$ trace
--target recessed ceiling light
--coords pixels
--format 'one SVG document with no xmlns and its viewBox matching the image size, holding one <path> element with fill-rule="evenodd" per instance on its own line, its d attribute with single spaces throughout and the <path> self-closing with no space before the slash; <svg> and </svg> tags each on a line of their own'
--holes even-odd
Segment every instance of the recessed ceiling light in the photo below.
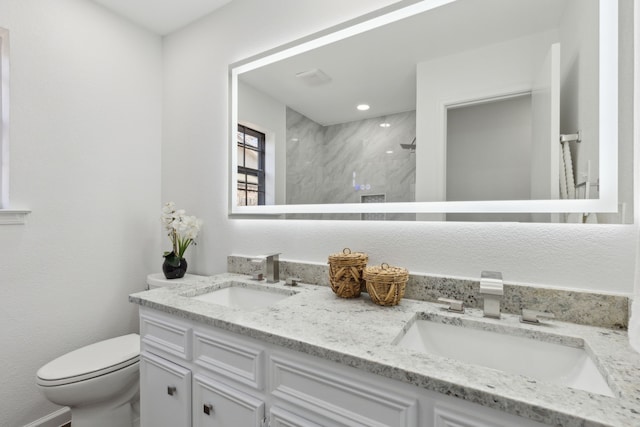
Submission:
<svg viewBox="0 0 640 427">
<path fill-rule="evenodd" d="M 383 128 L 388 128 L 392 125 L 391 124 L 387 122 L 382 122 L 384 123 L 380 123 L 379 126 Z"/>
<path fill-rule="evenodd" d="M 290 139 L 292 142 L 298 142 L 299 140 L 298 138 L 294 137 Z"/>
<path fill-rule="evenodd" d="M 357 107 L 358 110 L 362 111 L 366 111 L 370 109 L 370 106 L 367 104 L 359 104 Z"/>
<path fill-rule="evenodd" d="M 385 152 L 387 153 L 385 154 L 393 154 L 393 150 L 389 150 Z"/>
</svg>

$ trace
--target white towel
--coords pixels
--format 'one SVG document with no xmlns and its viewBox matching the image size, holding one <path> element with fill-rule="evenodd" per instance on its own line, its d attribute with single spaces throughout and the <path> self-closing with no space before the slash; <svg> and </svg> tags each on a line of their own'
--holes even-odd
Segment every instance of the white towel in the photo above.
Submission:
<svg viewBox="0 0 640 427">
<path fill-rule="evenodd" d="M 597 213 L 587 213 L 585 217 L 585 223 L 589 223 L 594 224 L 598 223 Z"/>
<path fill-rule="evenodd" d="M 559 160 L 560 159 L 559 181 L 560 189 L 560 199 L 568 199 L 568 195 L 566 177 L 564 157 L 563 148 L 564 143 L 561 143 L 559 148 L 560 152 Z M 567 221 L 570 222 L 575 222 L 573 221 Z"/>
<path fill-rule="evenodd" d="M 583 214 L 581 213 L 568 213 L 565 218 L 567 223 L 582 223 L 583 221 Z"/>
<path fill-rule="evenodd" d="M 576 190 L 573 169 L 570 147 L 569 142 L 562 142 L 561 146 L 560 179 L 561 198 L 570 199 L 576 199 Z"/>
</svg>

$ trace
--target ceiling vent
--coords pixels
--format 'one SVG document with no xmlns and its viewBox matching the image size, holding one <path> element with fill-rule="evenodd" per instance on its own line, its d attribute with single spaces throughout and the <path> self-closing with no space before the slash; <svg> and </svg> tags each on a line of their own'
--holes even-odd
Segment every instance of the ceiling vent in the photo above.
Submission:
<svg viewBox="0 0 640 427">
<path fill-rule="evenodd" d="M 318 86 L 326 84 L 332 81 L 331 77 L 321 70 L 317 68 L 297 73 L 296 76 L 298 78 L 308 86 Z"/>
</svg>

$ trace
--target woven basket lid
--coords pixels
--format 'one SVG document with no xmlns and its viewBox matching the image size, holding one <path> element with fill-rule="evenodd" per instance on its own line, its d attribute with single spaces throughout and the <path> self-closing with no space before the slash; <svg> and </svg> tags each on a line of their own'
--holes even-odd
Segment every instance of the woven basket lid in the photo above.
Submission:
<svg viewBox="0 0 640 427">
<path fill-rule="evenodd" d="M 367 280 L 373 280 L 377 279 L 381 280 L 388 279 L 407 279 L 409 274 L 408 270 L 404 268 L 400 267 L 390 266 L 383 262 L 380 266 L 368 266 L 364 269 L 363 273 L 363 277 Z"/>
<path fill-rule="evenodd" d="M 359 252 L 351 252 L 350 248 L 346 248 L 340 253 L 336 253 L 329 255 L 329 262 L 344 261 L 362 261 L 367 262 L 368 258 L 367 254 Z"/>
</svg>

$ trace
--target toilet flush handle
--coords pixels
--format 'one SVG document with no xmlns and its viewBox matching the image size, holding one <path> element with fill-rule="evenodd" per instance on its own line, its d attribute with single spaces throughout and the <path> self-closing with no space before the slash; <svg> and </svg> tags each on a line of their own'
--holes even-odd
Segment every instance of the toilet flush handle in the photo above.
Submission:
<svg viewBox="0 0 640 427">
<path fill-rule="evenodd" d="M 176 393 L 177 390 L 175 386 L 168 386 L 167 389 L 167 393 L 172 396 Z"/>
</svg>

